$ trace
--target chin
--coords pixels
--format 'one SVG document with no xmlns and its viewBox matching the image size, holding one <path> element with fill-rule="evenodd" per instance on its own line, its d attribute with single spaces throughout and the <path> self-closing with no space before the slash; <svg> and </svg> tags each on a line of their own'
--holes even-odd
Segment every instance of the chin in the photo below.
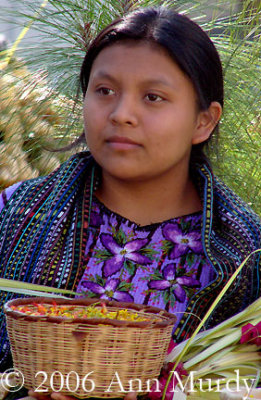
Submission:
<svg viewBox="0 0 261 400">
<path fill-rule="evenodd" d="M 121 180 L 123 181 L 136 182 L 141 180 L 146 179 L 144 174 L 141 174 L 141 171 L 135 171 L 128 169 L 123 168 L 119 166 L 117 169 L 110 169 L 108 170 L 104 169 L 105 173 L 109 175 L 115 179 Z"/>
<path fill-rule="evenodd" d="M 128 172 L 124 173 L 123 171 L 120 171 L 120 173 L 111 173 L 110 175 L 116 179 L 124 181 L 128 182 L 126 181 L 132 182 L 139 181 L 145 179 L 139 174 L 135 174 Z"/>
</svg>

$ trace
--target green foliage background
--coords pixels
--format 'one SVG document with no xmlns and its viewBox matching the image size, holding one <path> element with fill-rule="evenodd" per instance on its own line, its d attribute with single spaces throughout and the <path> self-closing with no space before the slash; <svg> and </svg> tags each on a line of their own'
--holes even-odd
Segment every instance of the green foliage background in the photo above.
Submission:
<svg viewBox="0 0 261 400">
<path fill-rule="evenodd" d="M 55 102 L 55 112 L 62 117 L 60 122 L 54 125 L 55 147 L 61 145 L 80 135 L 82 127 L 81 114 L 81 99 L 78 77 L 81 64 L 88 43 L 98 32 L 115 18 L 137 7 L 162 4 L 174 7 L 176 11 L 184 13 L 192 18 L 206 30 L 218 49 L 223 63 L 225 83 L 225 100 L 224 113 L 220 127 L 220 136 L 211 143 L 208 150 L 215 171 L 220 178 L 231 187 L 261 215 L 261 169 L 260 165 L 261 141 L 260 107 L 261 103 L 260 65 L 261 45 L 260 24 L 261 6 L 260 1 L 251 0 L 241 1 L 231 0 L 201 1 L 173 0 L 169 1 L 149 0 L 106 0 L 50 0 L 44 8 L 39 8 L 41 4 L 30 0 L 13 0 L 14 5 L 12 11 L 5 9 L 3 19 L 22 25 L 33 23 L 31 30 L 36 37 L 41 31 L 41 38 L 29 47 L 24 38 L 14 56 L 23 59 L 29 71 L 37 71 L 38 76 L 44 77 L 45 93 L 41 98 L 41 106 L 46 102 Z M 28 145 L 24 150 L 26 154 L 30 154 L 30 159 L 40 157 L 40 153 L 34 152 L 35 142 L 30 149 Z M 12 74 L 12 62 L 1 70 L 1 75 Z M 37 142 L 38 149 L 50 138 L 42 136 Z M 31 129 L 25 127 L 24 136 L 28 135 Z M 3 110 L 0 102 L 0 124 Z M 1 54 L 3 61 L 10 53 Z M 6 140 L 2 133 L 2 141 Z M 59 105 L 60 96 L 63 100 Z"/>
</svg>

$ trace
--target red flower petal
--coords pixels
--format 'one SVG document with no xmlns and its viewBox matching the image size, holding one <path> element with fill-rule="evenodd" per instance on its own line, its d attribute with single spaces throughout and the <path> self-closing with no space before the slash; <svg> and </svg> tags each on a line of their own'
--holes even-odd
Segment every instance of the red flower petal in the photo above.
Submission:
<svg viewBox="0 0 261 400">
<path fill-rule="evenodd" d="M 173 341 L 173 340 L 172 338 L 169 344 L 168 351 L 167 349 L 167 354 L 168 354 L 175 348 L 177 344 Z"/>
<path fill-rule="evenodd" d="M 242 334 L 240 341 L 241 344 L 246 343 L 255 344 L 260 347 L 261 343 L 261 322 L 260 322 L 254 326 L 250 323 L 247 324 L 241 328 Z"/>
</svg>

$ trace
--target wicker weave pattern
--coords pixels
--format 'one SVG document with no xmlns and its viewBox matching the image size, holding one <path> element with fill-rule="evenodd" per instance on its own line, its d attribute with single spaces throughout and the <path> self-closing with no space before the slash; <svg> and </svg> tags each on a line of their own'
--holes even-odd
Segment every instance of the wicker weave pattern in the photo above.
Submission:
<svg viewBox="0 0 261 400">
<path fill-rule="evenodd" d="M 95 397 L 104 398 L 120 398 L 124 396 L 115 374 L 117 372 L 124 390 L 136 390 L 144 392 L 148 391 L 147 380 L 151 380 L 150 387 L 153 383 L 153 378 L 157 378 L 163 363 L 171 336 L 172 324 L 165 327 L 119 327 L 101 324 L 96 325 L 88 324 L 77 324 L 64 321 L 60 324 L 41 319 L 29 321 L 22 318 L 15 318 L 10 314 L 6 316 L 9 335 L 15 367 L 22 371 L 24 375 L 26 388 L 36 388 L 40 385 L 41 390 L 47 389 L 44 394 L 61 390 L 61 375 L 64 380 L 61 392 L 73 395 L 79 398 Z M 129 383 L 130 379 L 137 384 L 136 379 L 141 379 L 142 387 L 136 386 L 130 387 Z M 142 312 L 142 314 L 153 319 L 158 319 L 158 315 Z M 48 375 L 44 385 L 44 375 L 38 371 L 43 371 Z M 85 382 L 85 388 L 83 384 L 84 377 L 92 371 Z M 93 389 L 88 379 L 94 380 L 95 385 Z M 77 376 L 80 380 L 77 391 Z M 108 307 L 109 311 L 114 311 L 113 307 Z M 168 318 L 160 316 L 163 320 Z M 54 370 L 59 372 L 54 374 Z M 110 392 L 106 391 L 110 388 Z"/>
</svg>

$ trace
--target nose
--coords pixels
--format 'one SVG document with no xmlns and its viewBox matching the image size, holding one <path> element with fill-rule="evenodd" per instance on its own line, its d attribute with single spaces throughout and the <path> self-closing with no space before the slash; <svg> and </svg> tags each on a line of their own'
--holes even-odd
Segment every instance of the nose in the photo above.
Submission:
<svg viewBox="0 0 261 400">
<path fill-rule="evenodd" d="M 122 95 L 117 99 L 113 105 L 113 108 L 109 116 L 109 119 L 112 124 L 119 125 L 136 126 L 138 122 L 137 110 L 137 106 L 136 102 L 132 96 L 126 95 Z"/>
</svg>

